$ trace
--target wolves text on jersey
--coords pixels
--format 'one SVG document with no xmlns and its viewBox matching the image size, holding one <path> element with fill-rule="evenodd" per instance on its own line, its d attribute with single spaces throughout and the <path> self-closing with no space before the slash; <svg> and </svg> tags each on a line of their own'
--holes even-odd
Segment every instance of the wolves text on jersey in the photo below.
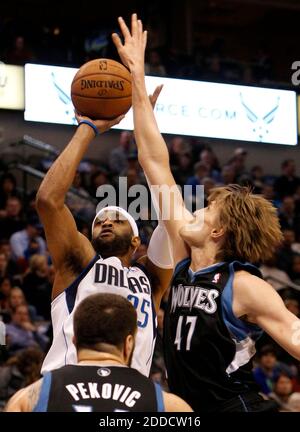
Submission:
<svg viewBox="0 0 300 432">
<path fill-rule="evenodd" d="M 172 295 L 171 300 L 171 312 L 175 311 L 177 307 L 183 307 L 191 309 L 194 308 L 202 310 L 209 314 L 213 314 L 217 309 L 217 305 L 215 300 L 219 295 L 218 290 L 214 289 L 207 289 L 196 286 L 185 286 L 180 284 L 177 286 L 173 286 L 171 291 Z"/>
</svg>

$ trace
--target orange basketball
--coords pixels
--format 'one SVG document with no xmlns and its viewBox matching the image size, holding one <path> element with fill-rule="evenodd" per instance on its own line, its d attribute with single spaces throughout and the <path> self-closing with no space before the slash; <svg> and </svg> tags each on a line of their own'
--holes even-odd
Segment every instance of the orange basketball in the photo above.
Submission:
<svg viewBox="0 0 300 432">
<path fill-rule="evenodd" d="M 127 112 L 130 108 L 132 103 L 132 98 L 131 75 L 127 68 L 120 63 L 110 59 L 96 59 L 83 64 L 74 77 L 71 86 L 71 97 L 74 106 L 79 113 L 93 119 L 112 119 Z"/>
</svg>

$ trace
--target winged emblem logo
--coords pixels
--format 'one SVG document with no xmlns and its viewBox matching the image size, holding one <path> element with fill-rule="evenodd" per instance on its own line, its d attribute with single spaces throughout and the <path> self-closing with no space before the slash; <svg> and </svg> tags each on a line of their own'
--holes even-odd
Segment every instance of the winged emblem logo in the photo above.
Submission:
<svg viewBox="0 0 300 432">
<path fill-rule="evenodd" d="M 273 122 L 279 107 L 280 97 L 278 96 L 274 107 L 273 105 L 272 109 L 262 116 L 255 113 L 252 107 L 250 108 L 246 103 L 241 92 L 240 94 L 241 103 L 245 110 L 246 115 L 248 119 L 252 124 L 252 132 L 256 135 L 257 141 L 262 142 L 267 137 L 270 128 L 269 125 Z"/>
</svg>

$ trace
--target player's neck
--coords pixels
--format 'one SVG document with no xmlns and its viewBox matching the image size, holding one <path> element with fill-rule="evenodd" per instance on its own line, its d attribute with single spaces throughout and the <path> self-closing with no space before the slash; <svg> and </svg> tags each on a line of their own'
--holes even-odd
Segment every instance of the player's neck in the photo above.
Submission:
<svg viewBox="0 0 300 432">
<path fill-rule="evenodd" d="M 78 364 L 84 364 L 107 365 L 111 365 L 115 364 L 118 365 L 127 366 L 126 365 L 121 357 L 117 355 L 110 353 L 103 352 L 99 352 L 92 350 L 87 349 L 83 349 L 78 352 Z"/>
<path fill-rule="evenodd" d="M 116 255 L 120 260 L 122 264 L 123 267 L 130 267 L 131 265 L 132 257 L 127 254 L 122 256 Z"/>
<path fill-rule="evenodd" d="M 216 256 L 216 251 L 209 248 L 196 248 L 192 247 L 191 250 L 191 262 L 190 266 L 191 270 L 195 272 L 196 271 L 206 267 L 208 267 L 212 265 L 217 263 Z"/>
</svg>

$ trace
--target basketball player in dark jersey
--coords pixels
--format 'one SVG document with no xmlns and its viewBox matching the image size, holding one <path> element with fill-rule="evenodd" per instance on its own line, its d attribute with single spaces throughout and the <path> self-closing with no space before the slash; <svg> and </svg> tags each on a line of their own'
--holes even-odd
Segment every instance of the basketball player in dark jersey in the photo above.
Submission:
<svg viewBox="0 0 300 432">
<path fill-rule="evenodd" d="M 65 197 L 72 183 L 79 164 L 95 136 L 95 129 L 101 134 L 120 121 L 122 117 L 112 121 L 98 120 L 93 122 L 82 123 L 83 117 L 77 116 L 79 124 L 75 133 L 69 143 L 50 168 L 39 188 L 36 201 L 37 209 L 45 230 L 47 243 L 56 271 L 52 294 L 51 312 L 53 328 L 53 343 L 43 363 L 42 373 L 58 368 L 66 364 L 76 364 L 76 350 L 72 343 L 73 331 L 73 314 L 78 303 L 87 295 L 98 292 L 108 292 L 122 295 L 132 302 L 138 313 L 138 332 L 132 365 L 148 377 L 150 370 L 156 335 L 156 314 L 163 294 L 168 287 L 172 274 L 173 264 L 168 245 L 168 237 L 163 225 L 159 223 L 151 237 L 146 256 L 140 258 L 137 263 L 132 264 L 132 257 L 141 242 L 135 220 L 125 209 L 110 206 L 97 213 L 92 226 L 92 242 L 78 231 L 73 216 L 65 204 Z M 151 101 L 155 105 L 155 95 Z"/>
<path fill-rule="evenodd" d="M 258 393 L 251 374 L 251 359 L 255 352 L 255 341 L 263 329 L 294 358 L 300 359 L 300 320 L 287 309 L 280 297 L 269 284 L 263 280 L 257 268 L 249 263 L 255 263 L 269 258 L 280 243 L 282 238 L 276 211 L 270 202 L 260 196 L 252 194 L 247 188 L 234 185 L 218 188 L 210 194 L 207 207 L 192 214 L 186 210 L 180 193 L 176 191 L 175 182 L 170 169 L 167 147 L 159 131 L 147 94 L 144 76 L 144 57 L 147 35 L 143 30 L 142 22 L 133 14 L 130 31 L 121 17 L 119 23 L 124 39 L 123 43 L 117 34 L 113 34 L 113 40 L 123 63 L 131 70 L 135 138 L 138 147 L 139 161 L 151 185 L 167 186 L 173 191 L 165 200 L 163 193 L 159 193 L 160 208 L 162 213 L 171 215 L 164 222 L 172 244 L 174 263 L 178 263 L 173 276 L 167 310 L 165 316 L 165 356 L 170 390 L 182 397 L 198 412 L 246 411 L 274 410 L 269 401 L 264 401 Z M 170 205 L 169 214 L 164 207 Z"/>
<path fill-rule="evenodd" d="M 140 412 L 173 411 L 171 412 L 183 411 L 188 412 L 192 411 L 188 404 L 177 396 L 163 392 L 160 386 L 154 383 L 136 370 L 129 367 L 132 356 L 137 330 L 137 314 L 131 303 L 122 296 L 111 294 L 95 294 L 85 298 L 77 307 L 74 317 L 74 340 L 78 353 L 78 365 L 69 365 L 45 374 L 42 379 L 15 394 L 7 404 L 6 411 L 37 412 L 72 412 L 76 411 L 93 412 L 133 411 Z"/>
</svg>

